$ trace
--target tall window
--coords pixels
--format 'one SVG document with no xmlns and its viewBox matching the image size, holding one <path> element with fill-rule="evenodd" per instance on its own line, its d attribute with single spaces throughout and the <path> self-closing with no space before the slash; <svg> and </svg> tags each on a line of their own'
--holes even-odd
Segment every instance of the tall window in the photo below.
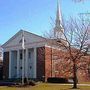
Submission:
<svg viewBox="0 0 90 90">
<path fill-rule="evenodd" d="M 24 59 L 23 58 L 22 51 L 20 51 L 20 60 Z"/>
<path fill-rule="evenodd" d="M 28 58 L 31 59 L 31 52 L 29 50 L 28 54 Z"/>
</svg>

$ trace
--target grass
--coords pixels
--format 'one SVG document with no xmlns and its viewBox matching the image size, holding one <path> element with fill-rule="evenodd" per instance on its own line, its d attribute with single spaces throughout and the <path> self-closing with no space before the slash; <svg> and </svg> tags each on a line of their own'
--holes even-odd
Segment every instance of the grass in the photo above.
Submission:
<svg viewBox="0 0 90 90">
<path fill-rule="evenodd" d="M 0 90 L 17 90 L 17 89 L 12 87 L 0 86 Z"/>
<path fill-rule="evenodd" d="M 12 87 L 2 86 L 1 85 L 0 90 L 76 90 L 76 89 L 70 89 L 73 87 L 70 85 L 61 85 L 63 84 L 59 85 L 61 84 L 56 84 L 44 83 L 40 83 L 35 86 L 23 87 Z M 90 86 L 78 86 L 79 89 L 77 89 L 78 90 L 90 90 Z"/>
<path fill-rule="evenodd" d="M 79 84 L 90 84 L 90 82 L 82 82 Z"/>
</svg>

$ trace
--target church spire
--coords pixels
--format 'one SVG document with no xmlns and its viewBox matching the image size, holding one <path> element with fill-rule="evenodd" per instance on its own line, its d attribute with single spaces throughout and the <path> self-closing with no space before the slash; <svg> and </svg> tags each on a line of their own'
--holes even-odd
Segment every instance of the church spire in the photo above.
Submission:
<svg viewBox="0 0 90 90">
<path fill-rule="evenodd" d="M 60 7 L 59 0 L 57 0 L 57 7 L 56 20 L 56 26 L 60 26 L 60 25 L 62 22 L 61 16 L 61 12 Z"/>
<path fill-rule="evenodd" d="M 62 17 L 60 8 L 59 1 L 60 0 L 57 0 L 57 5 L 56 18 L 54 31 L 54 37 L 57 38 L 62 38 L 62 32 L 64 32 L 64 30 L 62 24 Z"/>
</svg>

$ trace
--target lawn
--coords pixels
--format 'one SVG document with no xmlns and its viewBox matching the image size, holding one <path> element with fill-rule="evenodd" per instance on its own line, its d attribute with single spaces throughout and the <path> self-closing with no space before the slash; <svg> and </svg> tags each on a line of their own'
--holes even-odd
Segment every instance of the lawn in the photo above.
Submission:
<svg viewBox="0 0 90 90">
<path fill-rule="evenodd" d="M 24 88 L 20 87 L 8 87 L 4 86 L 6 87 L 2 86 L 0 88 L 0 90 L 74 90 L 76 89 L 70 89 L 73 87 L 70 85 L 66 85 L 54 84 L 44 83 L 40 83 L 35 86 L 23 87 Z M 79 89 L 76 90 L 89 90 L 90 90 L 90 86 L 78 86 Z"/>
</svg>

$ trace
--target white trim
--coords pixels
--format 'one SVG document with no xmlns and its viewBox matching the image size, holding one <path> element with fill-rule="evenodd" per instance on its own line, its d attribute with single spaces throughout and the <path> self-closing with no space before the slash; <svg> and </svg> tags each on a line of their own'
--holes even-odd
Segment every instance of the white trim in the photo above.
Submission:
<svg viewBox="0 0 90 90">
<path fill-rule="evenodd" d="M 33 47 L 37 48 L 35 47 L 41 47 L 45 46 L 45 42 L 38 42 L 36 43 L 37 42 L 33 43 L 25 44 L 25 48 L 35 48 Z M 21 45 L 18 45 L 14 46 L 4 47 L 4 52 L 7 51 L 11 50 L 15 50 L 22 49 Z"/>
<path fill-rule="evenodd" d="M 55 46 L 51 45 L 51 46 L 46 44 L 45 47 L 52 48 L 53 49 L 65 51 L 65 50 L 62 49 L 62 47 Z"/>
<path fill-rule="evenodd" d="M 61 50 L 59 47 L 51 45 L 51 46 L 46 44 L 46 45 L 44 46 L 49 48 Z"/>
<path fill-rule="evenodd" d="M 17 50 L 17 78 L 19 78 L 19 50 Z"/>
<path fill-rule="evenodd" d="M 36 48 L 34 48 L 34 64 L 33 62 L 34 67 L 33 70 L 34 68 L 33 77 L 34 78 L 36 78 L 36 62 L 37 54 L 36 56 L 37 52 L 36 54 Z"/>
<path fill-rule="evenodd" d="M 9 51 L 9 78 L 11 78 L 11 53 L 13 52 Z"/>
</svg>

